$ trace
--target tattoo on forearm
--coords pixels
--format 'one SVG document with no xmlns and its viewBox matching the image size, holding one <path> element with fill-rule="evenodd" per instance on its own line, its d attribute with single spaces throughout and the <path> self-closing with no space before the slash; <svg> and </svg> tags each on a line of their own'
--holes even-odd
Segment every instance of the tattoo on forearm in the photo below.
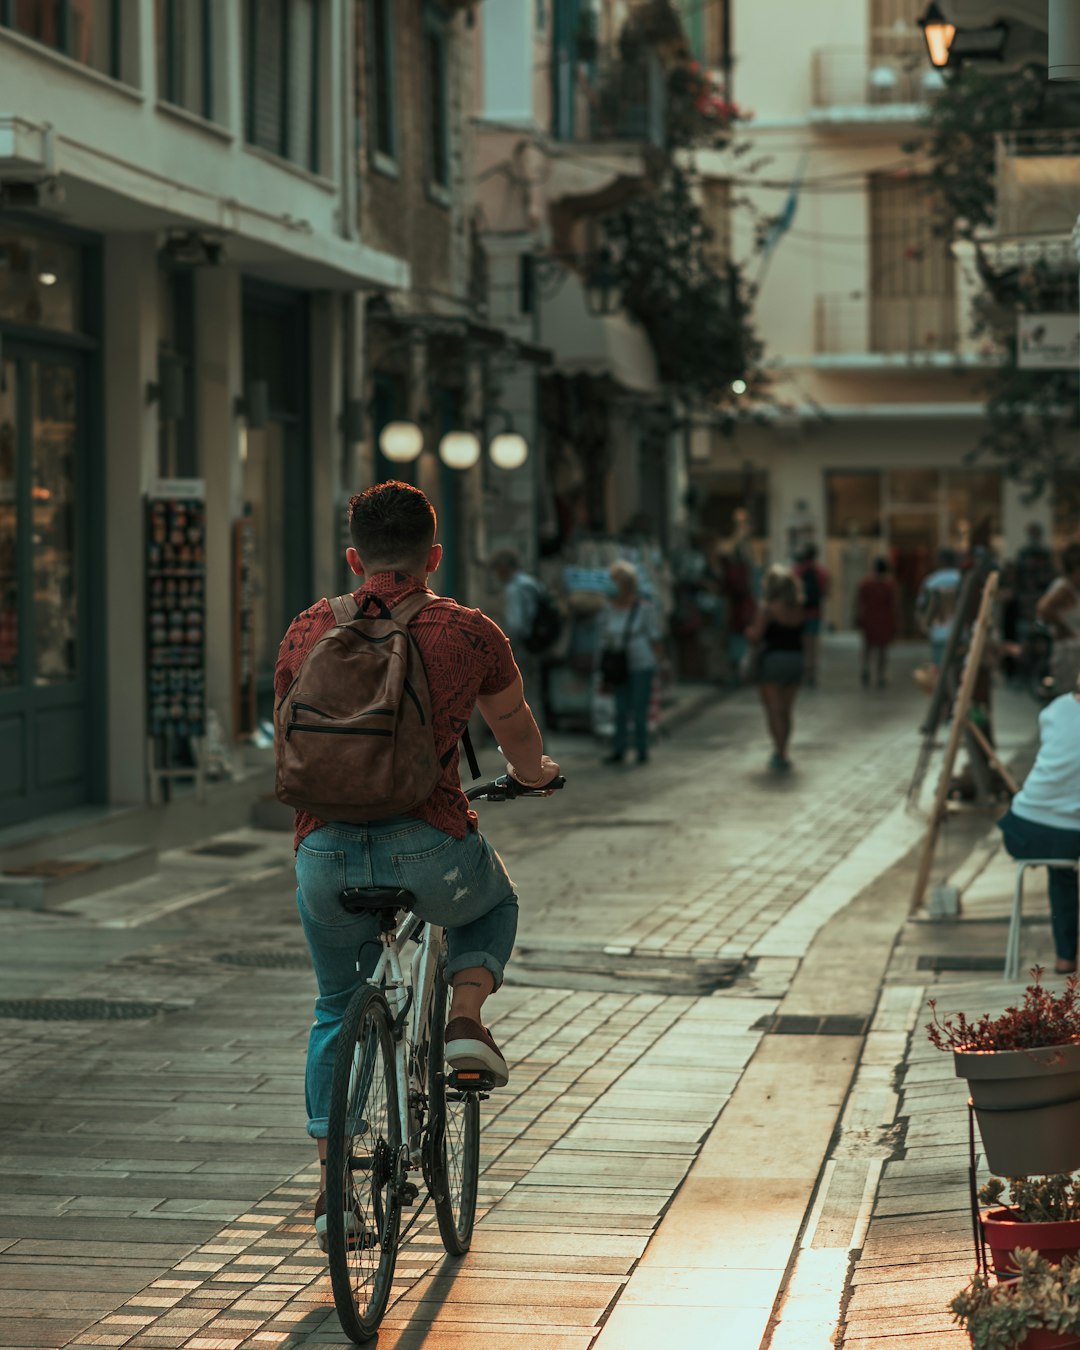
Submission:
<svg viewBox="0 0 1080 1350">
<path fill-rule="evenodd" d="M 525 700 L 523 697 L 513 709 L 508 712 L 499 715 L 498 720 L 509 720 L 516 716 L 525 706 Z"/>
</svg>

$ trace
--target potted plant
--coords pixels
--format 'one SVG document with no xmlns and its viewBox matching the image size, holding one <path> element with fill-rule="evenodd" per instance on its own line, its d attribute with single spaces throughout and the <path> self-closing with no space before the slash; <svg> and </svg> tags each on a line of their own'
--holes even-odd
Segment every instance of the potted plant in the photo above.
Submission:
<svg viewBox="0 0 1080 1350">
<path fill-rule="evenodd" d="M 1010 1254 L 1017 1248 L 1033 1249 L 1049 1261 L 1059 1263 L 1067 1256 L 1074 1259 L 1080 1252 L 1080 1179 L 1067 1174 L 1057 1176 L 1010 1179 L 1008 1185 L 1009 1205 L 1001 1204 L 1007 1183 L 993 1176 L 979 1191 L 980 1200 L 989 1207 L 981 1212 L 983 1227 L 995 1271 L 1002 1277 L 1014 1275 L 1017 1269 Z"/>
<path fill-rule="evenodd" d="M 1020 1249 L 1013 1254 L 1018 1272 L 1017 1277 L 994 1284 L 981 1271 L 949 1304 L 955 1320 L 968 1334 L 975 1350 L 1069 1350 L 1080 1345 L 1080 1267 L 1068 1257 L 1059 1264 L 1050 1263 L 1036 1252 Z"/>
<path fill-rule="evenodd" d="M 967 1080 L 989 1168 L 995 1173 L 1014 1177 L 1066 1173 L 1080 1167 L 1080 1001 L 1076 976 L 1070 977 L 1063 992 L 1057 995 L 1042 985 L 1042 968 L 1034 968 L 1021 1005 L 1009 1007 L 996 1018 L 986 1014 L 972 1022 L 962 1012 L 940 1020 L 935 1000 L 929 1001 L 933 1018 L 926 1031 L 936 1048 L 953 1051 L 955 1073 Z"/>
</svg>

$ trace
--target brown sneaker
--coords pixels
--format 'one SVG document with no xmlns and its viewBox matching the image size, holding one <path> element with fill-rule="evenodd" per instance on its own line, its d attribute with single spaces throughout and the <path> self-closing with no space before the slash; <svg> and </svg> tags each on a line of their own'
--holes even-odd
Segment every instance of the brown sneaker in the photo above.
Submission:
<svg viewBox="0 0 1080 1350">
<path fill-rule="evenodd" d="M 480 1070 L 490 1072 L 494 1077 L 496 1086 L 505 1086 L 510 1076 L 507 1063 L 488 1030 L 475 1020 L 456 1016 L 447 1025 L 445 1031 L 445 1059 L 450 1066 L 458 1070 Z"/>
</svg>

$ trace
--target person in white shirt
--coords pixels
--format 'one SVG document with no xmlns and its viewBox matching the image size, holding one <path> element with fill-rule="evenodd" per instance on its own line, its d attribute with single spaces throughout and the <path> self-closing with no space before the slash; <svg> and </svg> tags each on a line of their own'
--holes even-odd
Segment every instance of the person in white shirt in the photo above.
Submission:
<svg viewBox="0 0 1080 1350">
<path fill-rule="evenodd" d="M 954 549 L 942 548 L 938 553 L 937 568 L 924 579 L 916 603 L 916 616 L 930 640 L 932 664 L 940 667 L 954 620 L 962 579 Z"/>
<path fill-rule="evenodd" d="M 529 650 L 527 643 L 532 633 L 540 601 L 541 583 L 522 569 L 518 558 L 512 551 L 503 550 L 491 560 L 491 568 L 503 588 L 503 610 L 501 625 L 511 644 L 515 660 L 522 677 L 527 696 L 531 697 L 534 716 L 543 730 L 550 729 L 549 703 L 542 657 Z"/>
<path fill-rule="evenodd" d="M 630 724 L 633 720 L 638 765 L 647 763 L 649 756 L 649 711 L 654 677 L 664 658 L 660 622 L 654 605 L 640 595 L 638 572 L 634 564 L 626 560 L 616 560 L 608 571 L 616 592 L 608 605 L 597 617 L 600 667 L 603 674 L 606 653 L 618 653 L 622 668 L 618 681 L 609 680 L 615 700 L 615 728 L 612 750 L 603 763 L 614 765 L 623 763 L 628 748 Z"/>
<path fill-rule="evenodd" d="M 997 822 L 1007 851 L 1016 860 L 1044 858 L 1080 859 L 1080 691 L 1059 696 L 1043 709 L 1039 717 L 1040 743 L 1036 761 L 1006 814 Z M 1077 872 L 1071 869 L 1050 869 L 1048 882 L 1052 929 L 1056 953 L 1055 969 L 1059 974 L 1076 972 L 1080 899 Z"/>
</svg>

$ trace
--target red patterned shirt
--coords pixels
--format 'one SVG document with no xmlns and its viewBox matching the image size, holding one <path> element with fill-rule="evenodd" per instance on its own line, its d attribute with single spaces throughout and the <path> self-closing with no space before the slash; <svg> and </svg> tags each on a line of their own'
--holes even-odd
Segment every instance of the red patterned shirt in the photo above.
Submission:
<svg viewBox="0 0 1080 1350">
<path fill-rule="evenodd" d="M 438 757 L 448 757 L 438 786 L 414 815 L 456 838 L 463 838 L 478 825 L 460 786 L 458 745 L 479 697 L 497 694 L 511 686 L 518 673 L 509 642 L 496 623 L 479 611 L 461 606 L 449 598 L 436 598 L 408 625 L 424 660 L 433 711 L 433 729 Z M 278 700 L 285 696 L 311 646 L 335 624 L 328 599 L 323 598 L 294 619 L 280 645 L 275 672 L 275 695 Z M 358 605 L 366 594 L 378 595 L 391 610 L 398 602 L 425 588 L 418 579 L 398 573 L 381 573 L 369 578 L 353 595 Z M 325 822 L 306 812 L 297 810 L 294 846 Z"/>
</svg>

